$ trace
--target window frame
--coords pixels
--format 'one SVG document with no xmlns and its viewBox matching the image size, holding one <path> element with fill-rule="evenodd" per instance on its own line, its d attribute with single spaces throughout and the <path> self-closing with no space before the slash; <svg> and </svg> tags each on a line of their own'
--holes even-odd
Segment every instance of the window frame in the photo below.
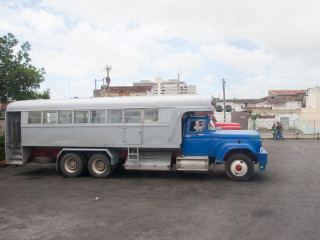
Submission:
<svg viewBox="0 0 320 240">
<path fill-rule="evenodd" d="M 38 124 L 42 124 L 43 111 L 42 113 L 42 111 L 28 111 L 28 124 L 34 125 Z M 40 117 L 30 117 L 30 113 L 40 113 Z M 31 119 L 40 119 L 40 122 L 33 122 L 35 123 L 30 122 Z"/>
<path fill-rule="evenodd" d="M 122 109 L 107 109 L 106 112 L 107 110 L 106 123 L 109 124 L 122 124 L 124 121 L 124 110 Z M 117 122 L 111 121 L 109 120 L 112 119 L 117 119 L 116 116 L 110 114 L 111 112 L 112 111 L 117 111 L 121 112 L 120 117 L 121 115 L 121 118 L 117 118 L 120 120 L 122 121 L 115 121 Z"/>
<path fill-rule="evenodd" d="M 142 109 L 124 109 L 124 123 L 127 124 L 141 124 L 142 122 L 143 117 L 142 114 Z M 126 116 L 126 113 L 130 113 L 128 112 L 139 112 L 140 114 L 140 121 L 138 122 L 132 122 L 126 120 L 128 119 L 131 119 L 129 118 Z M 133 116 L 133 117 L 133 118 L 130 118 L 132 119 L 136 119 L 134 118 L 136 116 Z"/>
<path fill-rule="evenodd" d="M 72 110 L 58 110 L 58 124 L 71 124 L 75 123 L 73 121 L 74 115 L 74 111 Z M 65 118 L 68 119 L 70 118 L 71 120 L 71 122 L 61 122 L 60 115 L 62 112 L 71 112 L 71 117 Z"/>
<path fill-rule="evenodd" d="M 197 132 L 196 131 L 196 122 L 199 121 L 199 133 L 205 131 L 206 131 L 207 127 L 207 120 L 205 119 L 198 119 L 191 121 L 189 126 L 188 127 L 188 132 L 193 133 Z M 204 122 L 204 124 L 201 128 L 200 126 L 200 122 Z M 191 130 L 191 128 L 192 126 L 194 130 Z"/>
<path fill-rule="evenodd" d="M 90 115 L 89 110 L 74 110 L 73 116 L 73 120 L 74 124 L 89 124 Z M 83 119 L 84 121 L 85 122 L 81 122 L 77 121 L 76 116 L 77 118 L 77 114 L 81 113 L 82 112 L 84 113 L 84 117 L 80 119 Z M 87 113 L 87 117 L 86 115 Z M 85 121 L 86 120 L 88 121 Z"/>
<path fill-rule="evenodd" d="M 160 121 L 160 113 L 159 109 L 149 108 L 151 109 L 143 109 L 143 123 L 159 123 Z M 156 121 L 152 120 L 150 121 L 146 121 L 145 118 L 146 114 L 144 113 L 147 111 L 157 111 L 157 119 Z"/>
<path fill-rule="evenodd" d="M 89 115 L 90 115 L 89 118 L 90 118 L 89 121 L 90 124 L 102 124 L 107 122 L 106 115 L 107 115 L 106 113 L 106 109 L 91 109 Z M 97 114 L 93 119 L 92 114 L 94 112 L 103 112 L 103 118 L 101 117 L 97 117 Z M 103 119 L 103 121 L 91 121 L 94 119 Z"/>
<path fill-rule="evenodd" d="M 58 112 L 55 110 L 43 110 L 42 113 L 42 117 L 43 115 L 42 120 L 44 125 L 54 125 L 58 123 Z M 53 119 L 53 117 L 49 117 L 48 118 L 47 113 L 55 113 L 55 118 L 54 116 L 55 122 L 50 122 L 47 120 L 52 119 Z M 44 120 L 46 119 L 47 121 Z"/>
</svg>

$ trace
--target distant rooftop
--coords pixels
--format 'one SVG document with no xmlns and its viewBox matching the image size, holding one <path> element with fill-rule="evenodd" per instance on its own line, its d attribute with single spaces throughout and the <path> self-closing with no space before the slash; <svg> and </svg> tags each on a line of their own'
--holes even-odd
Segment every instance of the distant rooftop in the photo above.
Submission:
<svg viewBox="0 0 320 240">
<path fill-rule="evenodd" d="M 268 93 L 273 95 L 281 95 L 292 96 L 302 94 L 306 95 L 304 94 L 306 94 L 306 90 L 269 90 Z"/>
<path fill-rule="evenodd" d="M 111 93 L 128 92 L 138 92 L 151 91 L 152 87 L 153 86 L 112 86 L 114 87 L 110 87 L 110 91 Z"/>
</svg>

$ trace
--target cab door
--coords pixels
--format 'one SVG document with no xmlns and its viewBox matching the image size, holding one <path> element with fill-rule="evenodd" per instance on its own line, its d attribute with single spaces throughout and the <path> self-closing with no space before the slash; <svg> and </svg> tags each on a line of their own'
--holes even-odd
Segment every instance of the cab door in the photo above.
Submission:
<svg viewBox="0 0 320 240">
<path fill-rule="evenodd" d="M 196 119 L 189 119 L 185 125 L 184 130 L 182 144 L 182 154 L 184 155 L 195 156 L 209 156 L 212 134 L 207 130 L 208 120 L 209 119 L 198 119 L 194 118 Z"/>
</svg>

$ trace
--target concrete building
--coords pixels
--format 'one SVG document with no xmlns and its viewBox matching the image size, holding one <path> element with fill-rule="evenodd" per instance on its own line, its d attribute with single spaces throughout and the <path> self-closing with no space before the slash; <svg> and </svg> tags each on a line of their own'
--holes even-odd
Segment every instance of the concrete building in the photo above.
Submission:
<svg viewBox="0 0 320 240">
<path fill-rule="evenodd" d="M 267 102 L 267 97 L 263 97 L 265 98 L 253 99 L 226 99 L 225 102 L 226 108 L 226 112 L 234 112 L 247 111 L 247 108 L 254 107 L 271 107 Z M 224 104 L 223 99 L 215 98 L 214 100 L 216 104 L 216 112 L 223 112 L 223 108 Z"/>
<path fill-rule="evenodd" d="M 185 81 L 183 81 L 176 79 L 163 80 L 162 78 L 154 78 L 154 80 L 153 81 L 149 80 L 142 80 L 139 82 L 135 82 L 134 81 L 133 86 L 152 86 L 151 94 L 154 95 L 167 95 L 186 94 L 197 94 L 197 90 L 195 85 L 187 85 Z"/>
<path fill-rule="evenodd" d="M 309 88 L 307 91 L 306 102 L 306 107 L 302 109 L 301 110 L 299 125 L 299 129 L 304 132 L 314 134 L 320 132 L 320 90 L 319 86 L 317 86 L 313 88 Z"/>
<path fill-rule="evenodd" d="M 298 127 L 296 125 L 300 118 L 300 114 L 302 109 L 306 103 L 305 98 L 306 94 L 306 90 L 269 90 L 267 99 L 264 107 L 249 107 L 248 110 L 253 114 L 258 114 L 261 116 L 254 121 L 249 118 L 248 125 L 253 127 L 260 130 L 267 129 L 271 129 L 273 123 L 277 122 L 281 122 L 283 126 L 284 130 L 296 129 Z"/>
<path fill-rule="evenodd" d="M 129 96 L 142 96 L 151 95 L 152 86 L 119 86 L 109 87 L 109 95 L 108 93 L 108 89 L 106 85 L 102 85 L 101 88 L 101 89 L 94 90 L 94 97 L 110 97 Z"/>
<path fill-rule="evenodd" d="M 134 82 L 132 86 L 120 86 L 110 87 L 108 96 L 108 85 L 102 85 L 100 89 L 94 89 L 94 97 L 106 97 L 111 96 L 109 97 L 122 96 L 134 96 L 157 95 L 165 95 L 188 94 L 196 94 L 196 86 L 192 85 L 187 85 L 185 81 L 179 81 L 179 84 L 177 79 L 164 80 L 161 78 L 156 78 L 153 80 L 142 80 L 139 82 Z"/>
<path fill-rule="evenodd" d="M 226 121 L 239 122 L 241 125 L 239 117 L 235 117 L 237 112 L 247 112 L 239 116 L 248 120 L 248 129 L 260 129 L 258 130 L 271 129 L 273 123 L 280 121 L 283 125 L 285 130 L 297 128 L 295 125 L 300 118 L 300 114 L 302 109 L 306 103 L 305 98 L 306 94 L 306 90 L 269 90 L 267 97 L 256 99 L 226 99 Z M 218 121 L 224 121 L 223 104 L 223 99 L 215 99 L 216 104 L 217 106 L 215 114 Z M 255 121 L 248 116 L 258 114 L 261 115 Z"/>
<path fill-rule="evenodd" d="M 249 113 L 247 109 L 259 107 L 257 108 L 265 107 L 269 106 L 267 102 L 267 97 L 263 97 L 265 98 L 253 99 L 227 99 L 225 100 L 226 112 L 226 122 L 236 122 L 240 124 L 243 130 L 248 129 Z M 215 113 L 214 114 L 218 122 L 223 122 L 224 120 L 224 113 L 223 108 L 224 104 L 223 99 L 215 98 L 214 101 L 216 105 Z"/>
<path fill-rule="evenodd" d="M 306 101 L 305 103 L 306 90 L 269 90 L 268 93 L 267 101 L 272 107 L 272 109 L 299 109 L 305 107 Z"/>
</svg>

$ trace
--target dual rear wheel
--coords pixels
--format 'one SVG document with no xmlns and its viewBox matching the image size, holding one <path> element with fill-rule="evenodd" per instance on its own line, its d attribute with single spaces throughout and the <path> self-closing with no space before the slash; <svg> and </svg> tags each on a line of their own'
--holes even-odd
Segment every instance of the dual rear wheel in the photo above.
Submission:
<svg viewBox="0 0 320 240">
<path fill-rule="evenodd" d="M 84 173 L 88 170 L 91 176 L 98 178 L 104 178 L 110 175 L 111 171 L 111 162 L 109 157 L 104 154 L 100 153 L 96 153 L 91 156 L 88 161 L 81 153 L 66 153 L 62 158 L 60 164 L 60 168 L 64 176 L 72 178 L 78 177 Z"/>
</svg>

